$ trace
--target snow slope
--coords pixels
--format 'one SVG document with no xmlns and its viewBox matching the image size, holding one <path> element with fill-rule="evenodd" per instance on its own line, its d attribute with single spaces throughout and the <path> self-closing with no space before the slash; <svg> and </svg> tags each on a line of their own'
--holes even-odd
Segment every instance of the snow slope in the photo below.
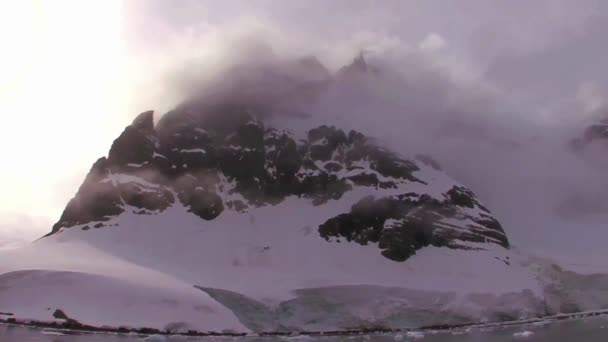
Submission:
<svg viewBox="0 0 608 342">
<path fill-rule="evenodd" d="M 73 227 L 51 237 L 40 240 L 27 248 L 4 253 L 1 260 L 12 260 L 0 266 L 0 312 L 10 312 L 20 319 L 51 320 L 54 309 L 62 309 L 69 317 L 91 325 L 165 328 L 169 326 L 206 331 L 330 330 L 369 327 L 411 327 L 436 324 L 486 321 L 543 315 L 542 291 L 533 272 L 519 265 L 520 256 L 499 246 L 476 251 L 429 247 L 422 250 L 405 263 L 392 261 L 379 254 L 376 247 L 347 243 L 328 243 L 311 228 L 338 209 L 347 208 L 369 189 L 359 189 L 348 194 L 342 199 L 323 206 L 313 206 L 307 200 L 291 198 L 275 206 L 253 209 L 247 214 L 227 213 L 219 220 L 206 222 L 177 205 L 156 216 L 124 214 L 111 220 L 116 226 L 85 230 Z"/>
<path fill-rule="evenodd" d="M 0 312 L 11 313 L 20 320 L 57 321 L 51 316 L 57 308 L 82 323 L 98 326 L 169 329 L 179 331 L 311 331 L 362 328 L 397 328 L 527 318 L 562 312 L 603 309 L 608 305 L 603 289 L 608 285 L 608 277 L 583 275 L 563 270 L 544 260 L 534 259 L 498 246 L 481 250 L 467 250 L 427 247 L 405 262 L 395 262 L 380 255 L 374 246 L 344 243 L 332 244 L 321 238 L 311 227 L 342 206 L 346 207 L 370 189 L 359 189 L 341 199 L 324 206 L 314 206 L 304 199 L 292 198 L 276 206 L 253 209 L 247 214 L 229 213 L 220 221 L 201 222 L 199 218 L 178 205 L 156 216 L 125 213 L 113 219 L 116 226 L 85 230 L 74 227 L 21 249 L 0 253 Z"/>
<path fill-rule="evenodd" d="M 248 331 L 231 312 L 217 302 L 184 283 L 165 274 L 120 260 L 80 242 L 55 244 L 37 244 L 24 248 L 5 252 L 2 256 L 3 263 L 0 267 L 0 302 L 4 313 L 12 313 L 10 317 L 25 321 L 31 320 L 45 322 L 62 321 L 53 317 L 55 310 L 60 310 L 81 323 L 101 327 L 147 327 L 166 330 L 186 331 L 190 330 L 207 331 Z"/>
</svg>

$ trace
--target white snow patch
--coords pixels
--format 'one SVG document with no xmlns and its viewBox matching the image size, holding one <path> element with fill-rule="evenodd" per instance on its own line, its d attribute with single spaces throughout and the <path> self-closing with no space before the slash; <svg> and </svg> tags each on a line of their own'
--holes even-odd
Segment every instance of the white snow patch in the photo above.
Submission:
<svg viewBox="0 0 608 342">
<path fill-rule="evenodd" d="M 118 173 L 114 173 L 110 175 L 105 179 L 100 182 L 111 182 L 115 185 L 120 184 L 131 183 L 135 183 L 146 187 L 153 188 L 159 188 L 160 185 L 149 182 L 140 177 L 124 174 Z"/>
<path fill-rule="evenodd" d="M 420 339 L 424 338 L 425 334 L 423 332 L 419 331 L 410 331 L 406 333 L 406 335 L 407 337 L 413 339 Z"/>
<path fill-rule="evenodd" d="M 534 332 L 530 331 L 524 331 L 522 332 L 518 332 L 513 334 L 513 337 L 519 339 L 528 338 L 533 336 L 534 334 Z"/>
<path fill-rule="evenodd" d="M 59 331 L 43 329 L 40 333 L 43 335 L 58 336 L 65 336 L 65 334 Z"/>
<path fill-rule="evenodd" d="M 207 153 L 206 150 L 199 148 L 194 148 L 192 149 L 181 149 L 180 152 L 187 153 L 196 153 L 205 154 Z"/>
<path fill-rule="evenodd" d="M 132 167 L 136 168 L 144 166 L 150 163 L 147 161 L 146 161 L 142 163 L 128 163 L 127 165 L 128 167 Z"/>
</svg>

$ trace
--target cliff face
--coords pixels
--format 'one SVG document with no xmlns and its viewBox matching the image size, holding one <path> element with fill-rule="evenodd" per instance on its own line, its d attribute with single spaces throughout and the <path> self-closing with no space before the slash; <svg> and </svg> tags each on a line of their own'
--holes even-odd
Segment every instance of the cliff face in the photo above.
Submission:
<svg viewBox="0 0 608 342">
<path fill-rule="evenodd" d="M 603 143 L 608 144 L 608 118 L 605 118 L 598 121 L 587 126 L 580 136 L 574 139 L 570 142 L 570 146 L 576 150 L 580 150 L 584 148 L 593 143 Z"/>
<path fill-rule="evenodd" d="M 469 249 L 468 243 L 493 243 L 508 248 L 509 242 L 500 224 L 468 189 L 451 181 L 429 157 L 420 156 L 415 160 L 403 159 L 397 154 L 375 144 L 373 140 L 356 131 L 345 132 L 335 127 L 322 126 L 309 130 L 306 136 L 299 139 L 288 131 L 269 127 L 258 118 L 264 118 L 246 106 L 222 104 L 204 108 L 183 106 L 165 115 L 155 128 L 151 111 L 140 114 L 114 142 L 107 157 L 101 158 L 95 163 L 76 195 L 69 203 L 49 236 L 75 226 L 85 230 L 111 225 L 108 221 L 125 213 L 155 215 L 177 205 L 200 217 L 202 226 L 206 221 L 221 219 L 222 212 L 231 211 L 243 213 L 255 208 L 275 205 L 292 196 L 309 200 L 315 207 L 339 200 L 346 193 L 360 187 L 374 189 L 374 195 L 362 197 L 348 212 L 335 212 L 335 216 L 323 218 L 316 230 L 328 242 L 348 241 L 364 245 L 376 243 L 384 256 L 395 261 L 404 261 L 419 249 L 429 245 Z"/>
</svg>

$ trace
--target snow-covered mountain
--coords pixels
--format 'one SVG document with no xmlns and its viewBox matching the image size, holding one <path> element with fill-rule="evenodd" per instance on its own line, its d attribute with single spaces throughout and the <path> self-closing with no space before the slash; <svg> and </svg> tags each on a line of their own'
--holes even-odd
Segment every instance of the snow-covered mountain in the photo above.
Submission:
<svg viewBox="0 0 608 342">
<path fill-rule="evenodd" d="M 416 162 L 404 159 L 392 152 L 377 146 L 361 133 L 353 131 L 346 133 L 334 127 L 321 126 L 308 131 L 306 138 L 298 139 L 288 131 L 267 127 L 244 108 L 220 106 L 210 114 L 199 114 L 200 120 L 191 119 L 193 111 L 185 108 L 170 113 L 154 128 L 152 112 L 141 113 L 114 143 L 107 158 L 101 158 L 95 164 L 74 199 L 70 202 L 50 235 L 60 234 L 71 229 L 111 229 L 113 222 L 123 214 L 158 215 L 171 208 L 184 207 L 184 215 L 191 213 L 200 218 L 200 226 L 206 226 L 210 220 L 220 222 L 229 211 L 246 215 L 260 208 L 277 206 L 287 200 L 298 200 L 312 207 L 333 206 L 351 192 L 365 193 L 348 207 L 319 218 L 310 231 L 329 244 L 343 243 L 376 244 L 384 256 L 395 261 L 405 261 L 419 249 L 429 245 L 462 249 L 483 249 L 488 244 L 496 244 L 506 248 L 510 245 L 500 224 L 469 190 L 453 181 L 439 170 L 439 166 L 427 157 L 420 156 Z"/>
<path fill-rule="evenodd" d="M 528 258 L 510 249 L 509 241 L 500 223 L 472 192 L 445 173 L 436 161 L 423 154 L 409 159 L 385 148 L 362 133 L 324 125 L 302 130 L 305 121 L 292 120 L 298 127 L 277 127 L 269 114 L 268 98 L 258 101 L 241 101 L 186 102 L 163 116 L 155 126 L 152 111 L 141 113 L 114 142 L 107 157 L 99 158 L 49 234 L 26 248 L 5 252 L 0 257 L 12 262 L 0 264 L 0 319 L 79 322 L 94 326 L 152 328 L 174 331 L 223 331 L 242 332 L 397 328 L 525 318 L 567 311 L 603 308 L 608 302 L 604 300 L 587 300 L 568 291 L 582 279 L 558 268 L 538 267 L 545 262 Z M 343 76 L 367 68 L 361 58 L 341 72 Z M 608 279 L 593 279 L 601 286 Z M 314 84 L 326 87 L 327 81 Z M 319 68 L 314 62 L 306 67 Z"/>
</svg>

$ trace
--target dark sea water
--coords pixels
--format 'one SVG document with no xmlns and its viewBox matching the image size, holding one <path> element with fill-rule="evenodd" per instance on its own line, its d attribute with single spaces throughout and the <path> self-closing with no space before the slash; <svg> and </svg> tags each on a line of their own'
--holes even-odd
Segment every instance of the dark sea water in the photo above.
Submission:
<svg viewBox="0 0 608 342">
<path fill-rule="evenodd" d="M 101 334 L 69 334 L 65 332 L 0 324 L 0 342 L 122 342 L 145 341 L 187 341 L 254 342 L 293 341 L 322 342 L 330 342 L 345 341 L 354 342 L 363 341 L 367 342 L 410 341 L 433 342 L 473 341 L 478 342 L 495 341 L 499 342 L 506 341 L 572 342 L 608 342 L 608 317 L 592 317 L 594 318 L 575 319 L 553 322 L 501 327 L 464 329 L 449 331 L 414 333 L 398 333 L 371 335 L 315 337 L 303 336 L 277 337 L 219 337 L 145 336 Z"/>
</svg>

